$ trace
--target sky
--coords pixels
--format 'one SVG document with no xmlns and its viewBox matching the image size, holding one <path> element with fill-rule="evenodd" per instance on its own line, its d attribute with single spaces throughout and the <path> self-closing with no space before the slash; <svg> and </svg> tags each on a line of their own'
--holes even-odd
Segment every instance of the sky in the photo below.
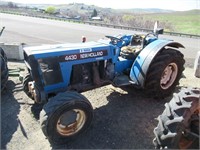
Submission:
<svg viewBox="0 0 200 150">
<path fill-rule="evenodd" d="M 2 0 L 5 1 L 10 1 L 19 3 L 32 4 L 66 4 L 75 2 L 76 3 L 82 3 L 86 4 L 99 6 L 102 7 L 118 9 L 140 8 L 156 8 L 172 10 L 181 11 L 189 10 L 194 9 L 200 9 L 200 0 Z"/>
</svg>

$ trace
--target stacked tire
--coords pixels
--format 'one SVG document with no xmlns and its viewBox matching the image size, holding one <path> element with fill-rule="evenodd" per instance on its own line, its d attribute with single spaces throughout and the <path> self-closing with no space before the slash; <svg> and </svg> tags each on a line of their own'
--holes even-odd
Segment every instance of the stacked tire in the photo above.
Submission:
<svg viewBox="0 0 200 150">
<path fill-rule="evenodd" d="M 1 92 L 5 89 L 8 79 L 8 72 L 7 59 L 6 55 L 3 49 L 0 47 L 0 57 L 1 71 Z"/>
</svg>

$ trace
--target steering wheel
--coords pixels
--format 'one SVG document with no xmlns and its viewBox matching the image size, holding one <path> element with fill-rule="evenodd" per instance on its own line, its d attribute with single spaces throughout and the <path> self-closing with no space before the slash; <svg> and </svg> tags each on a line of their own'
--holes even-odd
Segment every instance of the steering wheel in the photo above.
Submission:
<svg viewBox="0 0 200 150">
<path fill-rule="evenodd" d="M 112 40 L 110 41 L 114 44 L 118 44 L 116 43 L 120 41 L 125 42 L 123 39 L 112 36 L 106 35 L 107 36 L 104 36 L 108 38 Z"/>
</svg>

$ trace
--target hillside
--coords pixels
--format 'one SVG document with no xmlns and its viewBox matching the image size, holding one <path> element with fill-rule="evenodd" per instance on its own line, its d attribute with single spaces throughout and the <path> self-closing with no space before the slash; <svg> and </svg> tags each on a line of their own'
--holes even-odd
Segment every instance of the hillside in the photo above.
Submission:
<svg viewBox="0 0 200 150">
<path fill-rule="evenodd" d="M 86 5 L 83 3 L 69 3 L 71 4 L 59 5 L 53 5 L 58 12 L 57 16 L 67 19 L 77 18 L 83 21 L 87 21 L 91 19 L 91 15 L 95 9 L 97 11 L 97 15 L 102 18 L 102 23 L 121 25 L 134 27 L 138 27 L 152 29 L 154 22 L 158 20 L 161 27 L 165 29 L 165 31 L 169 31 L 176 32 L 200 35 L 200 10 L 182 11 L 178 12 L 170 10 L 156 9 L 158 8 L 141 9 L 137 8 L 131 9 L 122 9 L 102 8 L 97 6 L 91 5 Z M 16 11 L 22 13 L 30 13 L 32 8 L 32 13 L 40 13 L 35 11 L 38 9 L 46 10 L 51 5 L 47 4 L 40 5 L 36 4 L 29 4 L 29 5 L 14 3 L 15 9 L 9 9 L 9 11 Z M 0 1 L 0 6 L 4 6 L 8 5 L 8 2 Z M 27 12 L 27 8 L 30 8 L 29 12 Z M 38 15 L 48 15 L 43 13 Z"/>
<path fill-rule="evenodd" d="M 150 8 L 144 9 L 140 8 L 126 9 L 120 9 L 104 8 L 93 5 L 87 5 L 83 3 L 72 3 L 59 5 L 41 4 L 28 4 L 16 3 L 12 2 L 15 5 L 19 7 L 29 7 L 34 8 L 45 9 L 50 6 L 53 6 L 57 8 L 58 9 L 65 10 L 78 11 L 82 12 L 84 9 L 85 13 L 86 11 L 90 11 L 96 9 L 100 12 L 104 12 L 121 13 L 137 13 L 141 14 L 152 13 L 165 13 L 172 12 L 172 10 L 167 10 L 155 8 Z M 0 3 L 0 5 L 8 5 L 8 3 L 12 3 L 10 2 L 9 2 L 1 0 Z"/>
<path fill-rule="evenodd" d="M 149 14 L 144 15 L 144 18 L 148 20 L 150 19 L 153 20 L 158 20 L 163 22 L 167 22 L 173 25 L 174 29 L 173 30 L 177 32 L 183 33 L 187 33 L 200 35 L 200 10 L 192 10 L 188 11 L 179 12 L 165 13 Z"/>
</svg>

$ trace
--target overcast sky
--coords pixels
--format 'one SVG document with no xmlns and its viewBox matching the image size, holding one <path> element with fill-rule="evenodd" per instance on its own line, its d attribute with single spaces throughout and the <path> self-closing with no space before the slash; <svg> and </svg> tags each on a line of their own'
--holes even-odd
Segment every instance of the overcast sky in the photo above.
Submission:
<svg viewBox="0 0 200 150">
<path fill-rule="evenodd" d="M 196 9 L 200 9 L 200 0 L 2 0 L 5 1 L 9 1 L 21 3 L 30 4 L 30 3 L 35 4 L 66 4 L 75 2 L 78 3 L 83 3 L 91 5 L 97 5 L 95 6 L 114 8 L 118 9 L 131 8 L 154 8 L 167 9 L 180 11 L 187 10 Z"/>
</svg>

